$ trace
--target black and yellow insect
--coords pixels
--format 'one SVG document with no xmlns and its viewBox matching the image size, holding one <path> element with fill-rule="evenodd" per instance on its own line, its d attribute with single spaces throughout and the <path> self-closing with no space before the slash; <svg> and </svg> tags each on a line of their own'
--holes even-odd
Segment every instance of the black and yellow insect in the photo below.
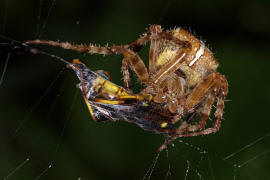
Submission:
<svg viewBox="0 0 270 180">
<path fill-rule="evenodd" d="M 85 101 L 92 117 L 96 122 L 100 122 L 108 120 L 115 121 L 113 122 L 122 120 L 136 124 L 145 130 L 151 131 L 157 133 L 167 133 L 173 129 L 172 122 L 171 124 L 172 115 L 169 111 L 162 107 L 162 105 L 152 102 L 152 94 L 134 94 L 130 93 L 123 88 L 118 86 L 110 81 L 108 76 L 106 73 L 90 71 L 83 63 L 76 59 L 72 61 L 74 62 L 67 65 L 68 67 L 73 69 L 79 78 L 80 82 L 77 86 L 82 92 Z"/>
<path fill-rule="evenodd" d="M 172 135 L 175 134 L 175 128 L 173 125 L 172 121 L 174 114 L 172 114 L 164 104 L 154 102 L 152 94 L 144 93 L 135 94 L 131 93 L 122 87 L 118 86 L 110 81 L 108 73 L 104 71 L 93 71 L 88 68 L 81 62 L 77 58 L 70 63 L 60 57 L 46 53 L 30 46 L 26 43 L 13 40 L 10 42 L 0 44 L 0 49 L 7 53 L 14 53 L 18 54 L 23 53 L 44 54 L 57 59 L 67 64 L 67 68 L 72 68 L 75 72 L 80 81 L 80 82 L 77 86 L 81 91 L 85 102 L 94 121 L 101 122 L 109 120 L 114 122 L 119 121 L 124 121 L 137 124 L 140 127 L 145 130 L 150 131 L 155 133 Z M 10 41 L 12 40 L 6 39 Z"/>
</svg>

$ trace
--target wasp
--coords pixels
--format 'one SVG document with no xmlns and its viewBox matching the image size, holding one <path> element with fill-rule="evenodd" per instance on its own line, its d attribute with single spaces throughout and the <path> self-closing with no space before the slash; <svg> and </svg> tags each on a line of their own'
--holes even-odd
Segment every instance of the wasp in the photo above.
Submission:
<svg viewBox="0 0 270 180">
<path fill-rule="evenodd" d="M 68 68 L 72 68 L 75 72 L 80 82 L 77 86 L 81 91 L 85 102 L 94 121 L 99 122 L 110 120 L 114 122 L 122 120 L 128 122 L 134 123 L 143 129 L 149 131 L 156 133 L 167 133 L 173 129 L 173 125 L 171 121 L 173 117 L 171 113 L 159 104 L 152 102 L 152 94 L 134 94 L 130 93 L 125 89 L 115 84 L 110 81 L 110 77 L 106 71 L 92 71 L 77 59 L 76 58 L 73 62 L 67 65 Z"/>
</svg>

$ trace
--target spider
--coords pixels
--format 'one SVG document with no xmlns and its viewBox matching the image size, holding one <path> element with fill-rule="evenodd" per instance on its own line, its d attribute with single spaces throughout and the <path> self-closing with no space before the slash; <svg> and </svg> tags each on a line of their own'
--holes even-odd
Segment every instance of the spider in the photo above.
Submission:
<svg viewBox="0 0 270 180">
<path fill-rule="evenodd" d="M 92 54 L 103 54 L 101 55 L 119 54 L 123 55 L 122 65 L 121 69 L 123 73 L 124 81 L 124 86 L 130 94 L 132 93 L 131 86 L 130 70 L 134 71 L 140 80 L 145 86 L 138 97 L 144 97 L 143 94 L 151 95 L 154 97 L 150 100 L 155 104 L 153 107 L 157 106 L 158 104 L 162 106 L 163 111 L 167 110 L 174 116 L 168 119 L 169 124 L 175 124 L 181 120 L 182 122 L 178 128 L 166 128 L 166 124 L 162 124 L 162 128 L 167 129 L 160 132 L 169 134 L 170 139 L 159 148 L 159 152 L 164 149 L 177 138 L 210 134 L 218 131 L 220 127 L 223 115 L 224 101 L 228 92 L 228 83 L 225 77 L 216 71 L 218 66 L 218 62 L 209 49 L 205 46 L 203 42 L 198 39 L 190 33 L 183 29 L 179 28 L 171 30 L 165 31 L 158 25 L 151 25 L 143 36 L 127 45 L 116 45 L 109 47 L 104 47 L 92 45 L 77 45 L 66 42 L 62 42 L 42 40 L 33 40 L 25 42 L 28 44 L 39 44 L 55 46 L 80 52 L 86 52 Z M 137 53 L 147 42 L 150 42 L 149 57 L 149 67 L 147 68 Z M 216 102 L 215 119 L 211 127 L 207 127 L 207 122 L 211 113 L 212 105 Z M 195 121 L 198 116 L 199 120 Z"/>
</svg>

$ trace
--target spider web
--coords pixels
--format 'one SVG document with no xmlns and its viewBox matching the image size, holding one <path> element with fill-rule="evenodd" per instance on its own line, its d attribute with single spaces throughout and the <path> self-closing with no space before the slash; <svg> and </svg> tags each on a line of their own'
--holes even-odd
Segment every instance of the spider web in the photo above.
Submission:
<svg viewBox="0 0 270 180">
<path fill-rule="evenodd" d="M 127 5 L 119 1 L 108 3 L 93 1 L 89 3 L 82 1 L 73 3 L 50 0 L 31 1 L 27 0 L 20 2 L 6 0 L 1 2 L 1 17 L 0 22 L 1 34 L 21 41 L 38 38 L 83 43 L 95 43 L 103 45 L 108 42 L 112 44 L 124 44 L 133 40 L 143 33 L 148 24 L 156 23 L 168 28 L 180 25 L 187 29 L 191 28 L 207 39 L 217 54 L 221 64 L 220 70 L 228 79 L 230 86 L 229 102 L 225 102 L 226 108 L 225 119 L 222 123 L 222 128 L 217 134 L 205 136 L 180 139 L 161 153 L 155 153 L 156 149 L 165 141 L 163 137 L 145 132 L 131 124 L 123 123 L 107 123 L 97 124 L 92 121 L 86 107 L 75 86 L 77 82 L 73 73 L 68 71 L 60 61 L 49 56 L 25 54 L 0 54 L 1 59 L 0 66 L 1 111 L 0 142 L 0 175 L 1 179 L 141 179 L 145 180 L 154 179 L 227 179 L 269 179 L 270 145 L 268 109 L 270 101 L 269 93 L 270 89 L 267 85 L 258 93 L 258 88 L 267 81 L 268 50 L 270 46 L 260 40 L 260 49 L 256 52 L 251 48 L 257 43 L 256 36 L 251 39 L 252 45 L 247 42 L 238 45 L 237 33 L 229 37 L 234 39 L 229 41 L 226 36 L 221 36 L 228 28 L 221 25 L 225 21 L 212 25 L 206 20 L 218 22 L 201 12 L 199 7 L 192 6 L 188 2 L 164 1 L 154 4 L 150 1 L 142 5 L 132 1 Z M 122 60 L 118 57 L 107 57 L 93 56 L 69 52 L 49 47 L 41 47 L 52 56 L 56 55 L 70 61 L 74 58 L 79 58 L 92 69 L 103 69 L 112 73 L 113 81 L 117 84 L 122 84 L 120 69 Z M 199 17 L 200 12 L 205 20 L 191 19 L 188 13 L 192 11 Z M 219 25 L 225 28 L 217 35 L 214 27 Z M 141 53 L 142 59 L 147 59 L 147 47 Z M 254 59 L 261 59 L 255 66 Z M 251 67 L 255 75 L 249 75 Z M 247 70 L 242 68 L 242 64 L 248 66 Z M 248 86 L 249 81 L 254 82 L 253 86 Z M 261 105 L 259 110 L 254 104 Z M 241 12 L 248 8 L 247 4 Z M 149 16 L 149 9 L 153 10 Z M 260 77 L 259 81 L 254 77 Z M 261 39 L 265 37 L 263 33 Z M 231 54 L 232 50 L 236 52 Z"/>
</svg>

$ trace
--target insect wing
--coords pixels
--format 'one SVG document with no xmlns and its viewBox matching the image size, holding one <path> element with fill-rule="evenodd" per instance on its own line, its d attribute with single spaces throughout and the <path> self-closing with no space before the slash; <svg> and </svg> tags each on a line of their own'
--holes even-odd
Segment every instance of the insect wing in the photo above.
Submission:
<svg viewBox="0 0 270 180">
<path fill-rule="evenodd" d="M 120 121 L 120 120 L 136 124 L 143 129 L 149 131 L 156 133 L 160 133 L 165 132 L 170 129 L 173 129 L 173 126 L 171 122 L 172 116 L 168 111 L 163 110 L 155 103 L 151 103 L 151 105 L 147 104 L 147 106 L 144 102 L 140 101 L 139 102 L 128 104 L 129 103 L 123 104 L 106 104 L 102 103 L 90 102 L 93 111 L 93 115 L 97 122 L 101 122 L 107 120 L 116 121 Z M 161 124 L 166 123 L 166 127 L 161 128 Z"/>
<path fill-rule="evenodd" d="M 128 112 L 132 112 L 132 108 L 134 107 L 127 105 L 118 105 L 106 104 L 102 103 L 90 102 L 91 107 L 93 112 L 93 115 L 97 123 L 98 122 L 102 122 L 108 120 L 114 121 L 114 122 L 127 119 L 126 118 L 126 113 Z"/>
</svg>

